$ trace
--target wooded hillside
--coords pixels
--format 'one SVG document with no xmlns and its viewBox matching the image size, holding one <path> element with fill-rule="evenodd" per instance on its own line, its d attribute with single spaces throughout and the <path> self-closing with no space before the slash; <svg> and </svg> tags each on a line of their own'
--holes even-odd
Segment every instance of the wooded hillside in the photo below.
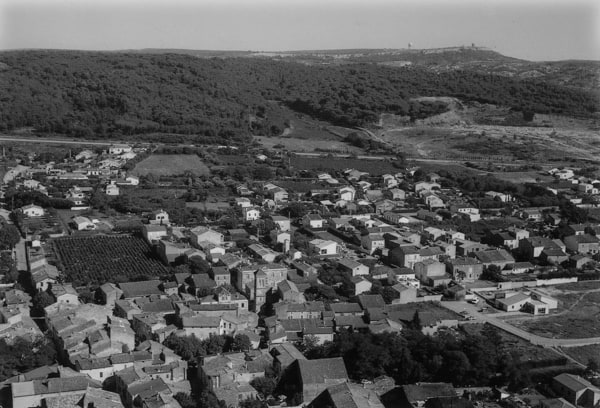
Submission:
<svg viewBox="0 0 600 408">
<path fill-rule="evenodd" d="M 34 127 L 37 131 L 90 138 L 102 138 L 112 135 L 120 137 L 149 133 L 196 135 L 199 143 L 245 142 L 253 134 L 277 134 L 285 125 L 281 118 L 292 115 L 287 108 L 341 126 L 365 126 L 377 120 L 379 114 L 385 112 L 411 116 L 414 120 L 442 112 L 447 108 L 443 103 L 410 100 L 418 96 L 452 96 L 464 99 L 509 106 L 519 110 L 527 109 L 536 112 L 588 116 L 599 109 L 597 99 L 586 91 L 530 81 L 521 81 L 505 77 L 458 71 L 437 74 L 423 68 L 413 67 L 399 69 L 366 64 L 335 66 L 312 66 L 263 58 L 202 59 L 187 55 L 84 52 L 74 51 L 12 51 L 0 53 L 0 132 L 25 127 Z M 282 113 L 276 120 L 268 117 L 266 106 L 278 101 Z"/>
</svg>

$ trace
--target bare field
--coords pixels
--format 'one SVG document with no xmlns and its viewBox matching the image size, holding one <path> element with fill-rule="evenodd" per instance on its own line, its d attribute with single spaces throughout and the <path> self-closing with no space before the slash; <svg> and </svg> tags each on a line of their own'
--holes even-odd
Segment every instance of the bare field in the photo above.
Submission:
<svg viewBox="0 0 600 408">
<path fill-rule="evenodd" d="M 134 175 L 141 176 L 151 174 L 159 176 L 179 175 L 188 172 L 197 175 L 206 175 L 210 174 L 210 170 L 197 155 L 170 155 L 152 155 L 138 163 L 132 172 Z"/>
<path fill-rule="evenodd" d="M 389 115 L 382 115 L 379 123 L 380 129 L 376 131 L 377 138 L 402 150 L 409 156 L 468 160 L 471 155 L 474 159 L 510 162 L 516 160 L 540 162 L 556 159 L 573 158 L 595 160 L 600 152 L 600 139 L 598 135 L 598 124 L 591 120 L 579 120 L 553 115 L 537 115 L 531 126 L 518 126 L 504 125 L 503 121 L 512 114 L 505 108 L 483 105 L 466 107 L 457 101 L 448 105 L 451 111 L 409 124 L 405 118 Z"/>
<path fill-rule="evenodd" d="M 273 149 L 277 145 L 282 145 L 287 150 L 299 152 L 314 152 L 319 150 L 351 154 L 364 154 L 363 150 L 338 140 L 320 140 L 304 138 L 290 137 L 273 137 L 255 136 L 254 140 L 263 146 L 269 149 Z"/>
<path fill-rule="evenodd" d="M 532 333 L 543 337 L 568 339 L 571 338 L 579 338 L 600 337 L 600 291 L 574 292 L 555 290 L 549 294 L 557 299 L 561 302 L 559 314 L 512 321 L 510 323 L 520 328 Z"/>
</svg>

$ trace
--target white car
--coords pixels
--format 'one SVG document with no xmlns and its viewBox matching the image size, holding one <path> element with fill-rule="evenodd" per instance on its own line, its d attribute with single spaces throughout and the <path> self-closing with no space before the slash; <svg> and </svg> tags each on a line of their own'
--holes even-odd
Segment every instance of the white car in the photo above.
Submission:
<svg viewBox="0 0 600 408">
<path fill-rule="evenodd" d="M 477 304 L 479 302 L 479 298 L 475 297 L 475 298 L 469 300 L 468 302 L 472 304 Z"/>
</svg>

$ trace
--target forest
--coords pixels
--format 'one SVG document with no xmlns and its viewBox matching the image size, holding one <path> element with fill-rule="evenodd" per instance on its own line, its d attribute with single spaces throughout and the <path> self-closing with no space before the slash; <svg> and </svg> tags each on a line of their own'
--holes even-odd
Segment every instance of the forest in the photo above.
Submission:
<svg viewBox="0 0 600 408">
<path fill-rule="evenodd" d="M 146 54 L 29 50 L 0 52 L 0 132 L 7 132 L 26 127 L 41 133 L 58 134 L 84 138 L 131 137 L 135 135 L 188 135 L 197 143 L 246 143 L 252 135 L 277 135 L 294 114 L 303 114 L 341 126 L 368 126 L 377 120 L 380 113 L 393 113 L 418 119 L 442 112 L 447 108 L 443 103 L 413 100 L 420 96 L 452 96 L 466 100 L 508 106 L 517 110 L 587 117 L 598 111 L 598 100 L 591 92 L 544 83 L 460 70 L 436 73 L 421 67 L 394 68 L 360 63 L 337 66 L 313 66 L 264 58 L 216 58 L 208 59 L 176 54 Z"/>
</svg>

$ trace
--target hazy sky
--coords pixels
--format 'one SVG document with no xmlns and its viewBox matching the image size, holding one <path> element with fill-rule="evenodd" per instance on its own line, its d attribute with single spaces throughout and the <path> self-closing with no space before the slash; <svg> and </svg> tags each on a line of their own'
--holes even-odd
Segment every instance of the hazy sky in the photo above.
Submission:
<svg viewBox="0 0 600 408">
<path fill-rule="evenodd" d="M 475 44 L 488 47 L 506 55 L 533 60 L 580 59 L 600 59 L 600 0 L 592 0 L 291 0 L 0 0 L 0 49 L 39 48 L 106 50 L 145 48 L 174 48 L 222 50 L 255 50 L 266 51 L 349 48 L 405 48 L 410 41 L 415 49 Z"/>
</svg>

